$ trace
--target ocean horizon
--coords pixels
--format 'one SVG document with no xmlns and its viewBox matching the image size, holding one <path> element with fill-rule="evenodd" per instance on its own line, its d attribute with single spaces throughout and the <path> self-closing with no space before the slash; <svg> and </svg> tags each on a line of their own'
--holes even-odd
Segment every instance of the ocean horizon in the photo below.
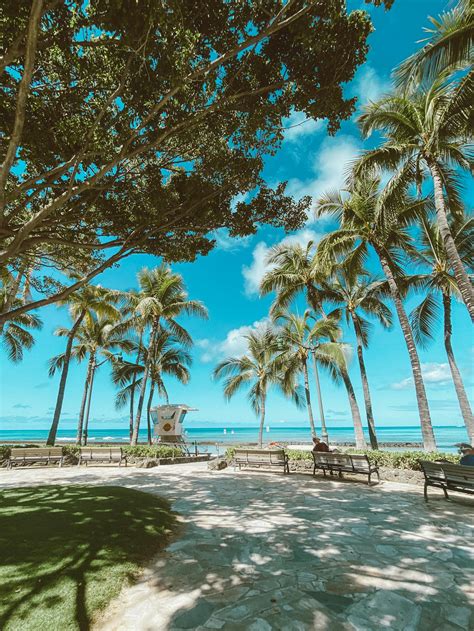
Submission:
<svg viewBox="0 0 474 631">
<path fill-rule="evenodd" d="M 246 427 L 238 426 L 214 427 L 186 427 L 185 439 L 190 442 L 214 444 L 250 443 L 258 441 L 258 427 L 252 426 Z M 421 427 L 413 426 L 391 426 L 377 428 L 377 436 L 380 443 L 422 443 Z M 278 441 L 296 443 L 310 442 L 311 436 L 308 426 L 296 427 L 274 427 L 267 425 L 264 432 L 264 443 Z M 446 451 L 456 451 L 456 443 L 467 442 L 468 438 L 465 426 L 434 426 L 438 449 Z M 129 442 L 128 427 L 121 428 L 89 429 L 88 442 L 98 444 L 106 442 L 121 443 L 125 444 Z M 33 441 L 44 442 L 48 434 L 48 429 L 17 429 L 5 430 L 1 429 L 0 434 L 0 441 Z M 329 441 L 335 443 L 354 442 L 354 431 L 351 426 L 345 427 L 328 427 Z M 72 429 L 59 429 L 57 435 L 57 442 L 74 442 L 76 432 Z M 147 439 L 146 427 L 142 427 L 139 434 L 139 441 L 144 443 Z M 368 442 L 368 434 L 365 428 L 366 438 Z"/>
</svg>

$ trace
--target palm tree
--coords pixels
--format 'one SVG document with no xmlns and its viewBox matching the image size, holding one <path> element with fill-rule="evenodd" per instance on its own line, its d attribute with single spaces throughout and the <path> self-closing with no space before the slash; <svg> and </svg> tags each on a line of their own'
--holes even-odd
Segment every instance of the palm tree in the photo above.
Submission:
<svg viewBox="0 0 474 631">
<path fill-rule="evenodd" d="M 144 365 L 144 369 L 140 384 L 139 396 L 132 437 L 131 444 L 136 445 L 138 440 L 138 436 L 147 385 L 154 355 L 153 348 L 163 321 L 171 332 L 178 338 L 181 343 L 190 346 L 191 338 L 185 329 L 174 319 L 182 313 L 207 317 L 207 310 L 200 301 L 189 300 L 185 289 L 183 279 L 179 274 L 173 273 L 168 265 L 163 264 L 151 270 L 145 268 L 139 272 L 138 277 L 140 289 L 135 311 L 138 317 L 142 319 L 144 329 L 146 325 L 150 329 L 147 347 L 147 358 Z"/>
<path fill-rule="evenodd" d="M 39 317 L 31 313 L 25 313 L 19 315 L 5 323 L 1 334 L 2 340 L 2 344 L 10 361 L 17 363 L 23 359 L 25 349 L 27 350 L 31 349 L 35 342 L 34 337 L 28 329 L 39 330 L 42 328 L 42 322 Z M 0 290 L 0 313 L 8 296 L 6 289 L 3 286 Z M 19 298 L 10 299 L 10 307 L 21 306 L 22 302 Z"/>
<path fill-rule="evenodd" d="M 191 356 L 187 349 L 181 346 L 178 339 L 162 328 L 157 335 L 153 350 L 154 356 L 150 366 L 150 383 L 147 404 L 147 414 L 148 442 L 151 443 L 151 430 L 150 411 L 155 390 L 168 404 L 168 393 L 162 376 L 167 375 L 175 377 L 179 382 L 184 384 L 188 383 L 190 377 L 189 368 L 192 362 Z M 144 373 L 144 364 L 147 360 L 147 354 L 146 349 L 140 349 L 138 344 L 134 352 L 145 359 L 142 364 L 132 363 L 124 361 L 113 363 L 112 379 L 115 384 L 121 386 L 116 398 L 116 407 L 120 410 L 131 398 L 138 385 L 138 376 Z"/>
<path fill-rule="evenodd" d="M 291 303 L 300 293 L 304 293 L 309 307 L 316 313 L 326 317 L 323 307 L 323 297 L 319 287 L 327 277 L 327 270 L 315 255 L 314 250 L 314 244 L 311 240 L 304 248 L 297 244 L 282 244 L 274 247 L 268 259 L 271 268 L 262 279 L 260 290 L 263 295 L 275 290 L 276 296 L 271 312 L 288 307 Z M 360 411 L 353 386 L 345 363 L 340 366 L 341 377 L 347 392 L 353 422 L 359 447 L 364 448 L 366 444 L 362 430 Z M 317 371 L 314 377 L 318 378 Z"/>
<path fill-rule="evenodd" d="M 316 215 L 332 214 L 339 220 L 340 228 L 324 237 L 319 245 L 318 254 L 322 259 L 331 262 L 336 262 L 338 256 L 346 256 L 357 249 L 358 257 L 366 257 L 368 246 L 371 246 L 377 255 L 388 284 L 391 296 L 394 302 L 410 359 L 417 399 L 424 445 L 425 449 L 431 451 L 436 449 L 436 445 L 426 393 L 421 370 L 421 366 L 412 330 L 403 303 L 399 280 L 403 275 L 401 264 L 404 252 L 410 252 L 414 250 L 409 227 L 426 212 L 426 201 L 411 198 L 401 186 L 395 186 L 390 181 L 384 189 L 380 191 L 380 177 L 366 175 L 358 178 L 353 178 L 345 194 L 338 192 L 329 193 L 318 201 Z"/>
<path fill-rule="evenodd" d="M 474 40 L 474 7 L 471 0 L 460 0 L 454 8 L 441 14 L 437 19 L 430 17 L 433 28 L 425 30 L 431 35 L 425 40 L 426 44 L 418 51 L 403 62 L 394 73 L 397 86 L 411 89 L 415 88 L 426 80 L 432 80 L 443 71 L 460 67 L 465 67 L 472 63 Z"/>
<path fill-rule="evenodd" d="M 451 306 L 453 297 L 459 297 L 459 290 L 455 279 L 450 270 L 439 229 L 433 224 L 423 219 L 421 239 L 422 246 L 416 254 L 419 261 L 426 264 L 431 268 L 431 272 L 425 276 L 428 293 L 419 306 L 414 309 L 411 315 L 411 321 L 416 340 L 420 345 L 425 346 L 427 339 L 432 338 L 434 325 L 437 318 L 438 297 L 441 297 L 443 312 L 444 344 L 452 377 L 462 414 L 470 441 L 474 444 L 474 422 L 472 412 L 460 372 L 456 362 L 451 342 L 452 332 Z M 455 242 L 464 262 L 472 269 L 474 262 L 474 218 L 465 218 L 451 227 Z"/>
<path fill-rule="evenodd" d="M 420 189 L 426 170 L 433 181 L 437 222 L 443 241 L 449 263 L 452 268 L 463 300 L 474 322 L 474 290 L 455 243 L 449 224 L 448 209 L 453 217 L 462 214 L 463 210 L 454 169 L 458 168 L 472 170 L 474 164 L 469 143 L 472 119 L 472 103 L 474 99 L 474 70 L 467 75 L 454 84 L 448 84 L 442 76 L 430 86 L 411 95 L 395 94 L 368 105 L 359 120 L 362 131 L 367 137 L 374 129 L 385 134 L 386 140 L 378 148 L 364 152 L 354 168 L 354 175 L 369 172 L 375 165 L 382 169 L 398 169 L 397 180 L 405 182 L 416 181 Z"/>
<path fill-rule="evenodd" d="M 88 423 L 94 380 L 97 368 L 104 363 L 113 360 L 116 354 L 115 350 L 127 352 L 133 349 L 133 341 L 123 336 L 121 331 L 116 328 L 116 322 L 107 318 L 92 315 L 84 319 L 75 336 L 76 341 L 71 350 L 71 357 L 80 362 L 88 357 L 88 364 L 78 423 L 76 440 L 77 444 L 87 444 Z M 62 369 L 65 359 L 66 352 L 51 359 L 49 373 L 51 377 L 57 369 Z M 66 336 L 70 333 L 68 329 L 59 329 L 56 334 Z M 101 362 L 97 362 L 99 356 L 103 358 Z"/>
<path fill-rule="evenodd" d="M 379 283 L 372 277 L 364 271 L 357 256 L 350 256 L 343 264 L 336 267 L 331 278 L 323 283 L 322 288 L 325 300 L 337 306 L 336 310 L 329 314 L 330 317 L 344 317 L 346 323 L 353 326 L 357 344 L 357 352 L 365 403 L 367 421 L 371 446 L 374 449 L 378 449 L 378 444 L 369 385 L 364 357 L 364 348 L 368 347 L 371 323 L 365 316 L 375 318 L 385 329 L 392 326 L 392 315 L 390 310 L 383 302 L 378 291 Z"/>
<path fill-rule="evenodd" d="M 118 319 L 120 314 L 114 305 L 117 301 L 118 296 L 116 292 L 98 286 L 90 285 L 82 288 L 72 294 L 61 304 L 67 306 L 73 323 L 71 327 L 66 333 L 63 327 L 58 330 L 60 335 L 65 335 L 67 339 L 66 348 L 61 366 L 61 373 L 55 409 L 46 444 L 51 445 L 55 444 L 64 398 L 73 344 L 79 328 L 86 317 L 92 318 L 94 313 L 112 319 Z M 54 375 L 55 369 L 50 370 L 50 376 Z"/>
<path fill-rule="evenodd" d="M 278 386 L 286 396 L 291 396 L 299 407 L 300 403 L 299 392 L 289 372 L 283 375 L 281 357 L 281 345 L 278 337 L 274 330 L 267 326 L 252 332 L 246 336 L 248 347 L 247 353 L 239 357 L 230 357 L 218 364 L 214 371 L 214 379 L 224 378 L 224 396 L 229 401 L 242 387 L 246 386 L 250 388 L 248 396 L 252 408 L 260 420 L 258 440 L 258 446 L 262 447 L 266 408 L 266 401 L 269 388 L 273 385 Z"/>
</svg>

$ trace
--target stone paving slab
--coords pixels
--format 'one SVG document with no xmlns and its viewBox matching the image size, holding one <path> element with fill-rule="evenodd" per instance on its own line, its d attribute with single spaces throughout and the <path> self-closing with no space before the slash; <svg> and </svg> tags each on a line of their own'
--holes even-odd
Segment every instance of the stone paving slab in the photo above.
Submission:
<svg viewBox="0 0 474 631">
<path fill-rule="evenodd" d="M 449 503 L 433 490 L 429 504 L 425 504 L 421 490 L 413 486 L 390 482 L 368 488 L 364 483 L 261 472 L 208 471 L 202 463 L 144 470 L 109 467 L 0 470 L 0 487 L 40 484 L 102 484 L 123 485 L 169 498 L 182 524 L 180 535 L 153 561 L 136 584 L 127 588 L 94 625 L 102 631 L 150 631 L 192 629 L 212 629 L 261 631 L 272 630 L 379 631 L 385 629 L 405 631 L 468 631 L 474 628 L 474 557 L 473 553 L 474 499 L 455 495 Z"/>
</svg>

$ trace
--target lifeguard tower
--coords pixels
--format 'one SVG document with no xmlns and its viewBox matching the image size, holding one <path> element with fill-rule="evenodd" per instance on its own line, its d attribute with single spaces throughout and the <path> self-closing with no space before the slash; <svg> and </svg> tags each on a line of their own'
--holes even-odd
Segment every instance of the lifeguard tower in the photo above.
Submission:
<svg viewBox="0 0 474 631">
<path fill-rule="evenodd" d="M 184 404 L 167 404 L 151 408 L 151 417 L 154 425 L 153 436 L 153 442 L 181 446 L 185 452 L 189 453 L 189 449 L 186 443 L 183 425 L 186 414 L 190 411 L 195 411 L 196 409 Z"/>
</svg>

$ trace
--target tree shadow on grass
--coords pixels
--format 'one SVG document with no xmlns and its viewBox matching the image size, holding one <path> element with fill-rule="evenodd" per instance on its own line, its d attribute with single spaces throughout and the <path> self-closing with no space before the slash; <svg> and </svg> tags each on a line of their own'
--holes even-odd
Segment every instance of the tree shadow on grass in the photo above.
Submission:
<svg viewBox="0 0 474 631">
<path fill-rule="evenodd" d="M 0 501 L 0 600 L 5 605 L 0 608 L 0 628 L 31 629 L 61 628 L 87 630 L 94 612 L 104 607 L 110 599 L 117 595 L 124 581 L 133 577 L 153 552 L 160 548 L 175 525 L 175 519 L 166 500 L 127 488 L 88 486 L 42 486 L 10 489 L 3 491 Z"/>
</svg>

